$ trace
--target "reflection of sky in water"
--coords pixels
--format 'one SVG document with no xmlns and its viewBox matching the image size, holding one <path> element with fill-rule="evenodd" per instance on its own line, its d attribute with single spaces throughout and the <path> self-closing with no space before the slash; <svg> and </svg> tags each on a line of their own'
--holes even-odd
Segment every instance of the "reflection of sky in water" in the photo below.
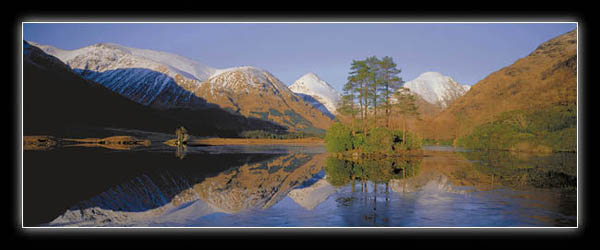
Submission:
<svg viewBox="0 0 600 250">
<path fill-rule="evenodd" d="M 554 226 L 555 220 L 565 220 L 574 222 L 576 218 L 572 217 L 565 217 L 557 213 L 529 204 L 538 202 L 509 197 L 515 195 L 513 190 L 478 191 L 468 192 L 463 194 L 425 187 L 417 192 L 397 193 L 390 190 L 386 195 L 384 184 L 379 184 L 376 196 L 373 192 L 373 184 L 369 183 L 369 193 L 352 192 L 350 185 L 340 188 L 312 210 L 308 210 L 301 206 L 288 196 L 266 210 L 257 209 L 236 214 L 216 213 L 205 214 L 199 213 L 194 217 L 180 224 L 173 220 L 166 223 L 149 224 L 152 226 L 212 226 L 251 227 L 255 226 L 284 227 L 356 226 L 363 227 L 381 226 L 404 227 L 457 227 Z"/>
</svg>

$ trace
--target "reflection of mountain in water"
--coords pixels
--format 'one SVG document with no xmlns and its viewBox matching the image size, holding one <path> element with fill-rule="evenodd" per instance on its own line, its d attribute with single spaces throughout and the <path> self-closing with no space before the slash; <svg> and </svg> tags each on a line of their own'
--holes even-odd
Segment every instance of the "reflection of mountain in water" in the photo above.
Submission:
<svg viewBox="0 0 600 250">
<path fill-rule="evenodd" d="M 123 184 L 114 187 L 88 200 L 81 202 L 50 223 L 51 226 L 61 226 L 65 225 L 86 226 L 159 225 L 163 223 L 182 223 L 188 220 L 197 219 L 203 216 L 215 213 L 236 213 L 256 209 L 266 209 L 273 205 L 286 196 L 290 191 L 315 175 L 321 170 L 324 155 L 315 155 L 300 153 L 296 153 L 278 157 L 272 160 L 248 164 L 222 172 L 216 176 L 207 178 L 197 184 L 191 183 L 193 177 L 174 174 L 167 172 L 162 173 L 158 178 L 143 175 Z"/>
<path fill-rule="evenodd" d="M 322 202 L 326 200 L 330 195 L 336 191 L 335 187 L 328 183 L 325 176 L 324 178 L 320 179 L 306 187 L 294 189 L 288 195 L 294 202 L 308 210 L 312 210 L 318 205 Z"/>
<path fill-rule="evenodd" d="M 430 176 L 425 179 L 421 178 L 417 178 L 399 179 L 391 180 L 389 184 L 391 189 L 395 192 L 401 193 L 414 192 L 420 191 L 421 192 L 438 192 L 461 193 L 466 193 L 465 190 L 456 189 L 452 184 L 448 177 L 442 174 L 439 174 L 435 176 Z"/>
</svg>

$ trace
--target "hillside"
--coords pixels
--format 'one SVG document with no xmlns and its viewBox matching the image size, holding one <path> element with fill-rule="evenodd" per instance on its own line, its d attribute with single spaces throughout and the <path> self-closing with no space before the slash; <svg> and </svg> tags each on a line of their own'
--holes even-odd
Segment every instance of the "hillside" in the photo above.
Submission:
<svg viewBox="0 0 600 250">
<path fill-rule="evenodd" d="M 469 134 L 478 126 L 496 121 L 507 119 L 506 115 L 510 113 L 514 115 L 520 112 L 520 117 L 534 117 L 546 112 L 545 117 L 552 116 L 557 112 L 561 112 L 557 116 L 573 113 L 577 103 L 577 34 L 574 30 L 543 43 L 527 56 L 518 60 L 513 64 L 491 74 L 476 84 L 463 96 L 458 99 L 435 118 L 432 130 L 436 133 L 424 135 L 428 137 L 450 139 Z M 560 119 L 556 121 L 541 121 L 542 118 L 537 118 L 533 120 L 522 119 L 522 128 L 537 122 L 540 126 L 551 127 L 553 124 L 569 118 Z"/>
<path fill-rule="evenodd" d="M 289 128 L 292 131 L 301 131 L 311 133 L 321 133 L 332 123 L 332 119 L 324 114 L 293 92 L 282 82 L 266 70 L 248 66 L 227 69 L 218 71 L 206 81 L 201 83 L 194 93 L 195 95 L 206 99 L 209 103 L 216 104 L 223 108 L 247 117 L 252 117 L 273 122 Z"/>
<path fill-rule="evenodd" d="M 25 135 L 37 135 L 72 136 L 85 135 L 84 129 L 104 128 L 108 127 L 117 128 L 128 128 L 168 133 L 172 133 L 175 128 L 183 125 L 189 129 L 192 134 L 197 135 L 224 136 L 237 136 L 242 130 L 269 129 L 279 130 L 283 128 L 274 124 L 256 119 L 250 119 L 237 115 L 232 114 L 215 106 L 207 106 L 201 109 L 193 110 L 180 108 L 172 109 L 167 112 L 155 109 L 139 104 L 124 97 L 95 82 L 82 78 L 61 61 L 24 41 L 23 76 L 23 131 Z M 135 119 L 130 118 L 135 114 Z"/>
<path fill-rule="evenodd" d="M 310 104 L 291 91 L 278 79 L 267 71 L 253 67 L 237 67 L 225 69 L 217 69 L 181 56 L 164 52 L 132 48 L 110 43 L 100 43 L 74 50 L 63 50 L 46 45 L 38 45 L 46 52 L 60 59 L 82 77 L 101 84 L 107 88 L 133 101 L 159 110 L 220 108 L 229 112 L 233 115 L 240 115 L 252 119 L 256 118 L 276 124 L 292 131 L 319 133 L 329 126 L 331 118 L 324 115 Z"/>
</svg>

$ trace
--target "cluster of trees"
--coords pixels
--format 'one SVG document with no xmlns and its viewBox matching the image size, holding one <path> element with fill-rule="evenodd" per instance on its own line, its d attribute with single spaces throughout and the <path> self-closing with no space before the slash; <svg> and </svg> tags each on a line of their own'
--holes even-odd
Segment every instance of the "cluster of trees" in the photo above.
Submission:
<svg viewBox="0 0 600 250">
<path fill-rule="evenodd" d="M 403 118 L 403 127 L 405 130 L 406 124 L 406 118 L 413 116 L 418 116 L 417 108 L 415 104 L 415 97 L 408 89 L 403 87 L 404 82 L 399 75 L 401 71 L 391 57 L 386 56 L 381 59 L 374 56 L 361 60 L 353 60 L 351 67 L 351 71 L 343 90 L 343 96 L 338 109 L 341 114 L 348 117 L 353 130 L 359 130 L 366 134 L 369 127 L 380 127 L 393 128 L 392 119 L 393 116 L 399 116 Z"/>
<path fill-rule="evenodd" d="M 335 124 L 327 131 L 326 138 L 330 152 L 340 152 L 355 149 L 359 149 L 365 152 L 384 151 L 392 151 L 400 149 L 413 149 L 420 148 L 420 140 L 406 130 L 406 119 L 419 116 L 415 102 L 415 97 L 408 89 L 403 87 L 404 83 L 399 75 L 401 71 L 391 57 L 386 56 L 381 59 L 373 56 L 362 60 L 353 60 L 347 82 L 344 86 L 342 99 L 338 106 L 338 114 L 337 118 L 340 123 Z M 393 122 L 397 118 L 402 119 L 402 131 L 398 130 L 399 125 Z"/>
<path fill-rule="evenodd" d="M 310 137 L 315 137 L 316 135 L 308 133 L 302 132 L 298 132 L 282 133 L 280 134 L 262 130 L 253 130 L 249 131 L 244 131 L 239 135 L 244 138 L 265 139 L 294 139 Z"/>
<path fill-rule="evenodd" d="M 366 133 L 353 133 L 353 130 L 348 126 L 339 122 L 335 122 L 328 130 L 325 136 L 326 148 L 328 152 L 336 152 L 356 151 L 369 154 L 375 153 L 386 154 L 392 154 L 399 152 L 413 150 L 420 150 L 422 145 L 421 139 L 414 134 L 406 131 L 398 130 L 393 130 L 382 127 L 377 127 L 369 129 Z"/>
<path fill-rule="evenodd" d="M 494 121 L 479 125 L 470 134 L 458 138 L 457 143 L 461 147 L 484 150 L 501 150 L 547 152 L 554 151 L 576 151 L 577 147 L 577 114 L 575 105 L 556 105 L 548 107 L 530 110 L 519 110 L 501 113 Z"/>
</svg>

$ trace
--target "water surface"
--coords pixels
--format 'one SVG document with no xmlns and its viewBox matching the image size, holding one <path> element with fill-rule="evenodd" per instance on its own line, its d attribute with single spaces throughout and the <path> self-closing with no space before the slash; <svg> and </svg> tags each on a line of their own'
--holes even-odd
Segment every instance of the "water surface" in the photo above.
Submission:
<svg viewBox="0 0 600 250">
<path fill-rule="evenodd" d="M 135 147 L 125 150 L 96 147 L 57 147 L 50 150 L 28 150 L 24 152 L 24 226 L 110 226 L 289 227 L 417 227 L 576 226 L 576 156 L 572 153 L 545 155 L 519 155 L 503 152 L 472 152 L 447 148 L 427 148 L 423 157 L 398 157 L 391 159 L 339 159 L 328 155 L 322 147 L 260 146 L 169 147 L 150 136 L 153 140 L 150 147 Z"/>
</svg>

